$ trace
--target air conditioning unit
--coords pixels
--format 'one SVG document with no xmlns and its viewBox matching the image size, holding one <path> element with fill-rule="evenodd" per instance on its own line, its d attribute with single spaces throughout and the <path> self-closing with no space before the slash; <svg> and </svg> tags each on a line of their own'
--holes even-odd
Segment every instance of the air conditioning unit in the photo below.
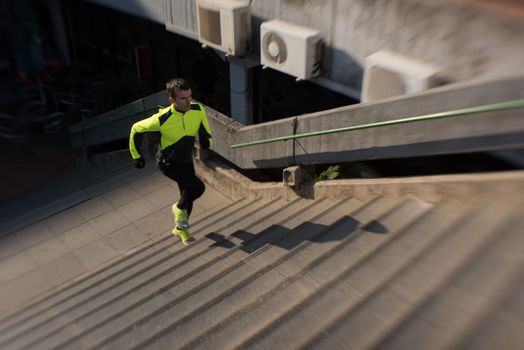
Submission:
<svg viewBox="0 0 524 350">
<path fill-rule="evenodd" d="M 224 52 L 228 55 L 236 56 L 244 54 L 248 49 L 248 45 L 251 35 L 251 26 L 250 9 L 247 1 L 233 0 L 197 0 L 197 15 L 199 40 L 203 45 L 212 47 Z"/>
<path fill-rule="evenodd" d="M 287 74 L 297 77 L 297 80 L 308 79 L 319 75 L 321 66 L 322 52 L 322 46 L 320 32 L 317 30 L 289 23 L 279 20 L 271 20 L 262 23 L 260 29 L 260 39 L 261 63 L 265 68 L 269 67 Z"/>
<path fill-rule="evenodd" d="M 436 75 L 440 72 L 440 68 L 387 50 L 383 50 L 370 55 L 365 59 L 365 63 L 362 93 L 362 102 L 378 100 L 386 98 L 425 90 L 437 85 Z"/>
</svg>

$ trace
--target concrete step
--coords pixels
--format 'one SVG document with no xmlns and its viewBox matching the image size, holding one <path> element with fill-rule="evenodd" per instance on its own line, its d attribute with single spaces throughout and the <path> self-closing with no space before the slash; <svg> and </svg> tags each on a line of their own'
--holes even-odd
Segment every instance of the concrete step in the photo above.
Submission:
<svg viewBox="0 0 524 350">
<path fill-rule="evenodd" d="M 210 302 L 201 306 L 195 311 L 178 320 L 170 319 L 170 315 L 178 310 L 183 305 L 174 305 L 172 310 L 164 313 L 148 324 L 144 325 L 144 329 L 149 328 L 150 332 L 142 334 L 141 338 L 136 338 L 136 329 L 128 336 L 119 340 L 131 339 L 142 347 L 161 347 L 169 342 L 174 347 L 178 347 L 190 341 L 232 314 L 264 296 L 286 280 L 285 276 L 276 271 L 275 266 L 293 256 L 296 250 L 281 249 L 294 240 L 284 242 L 274 242 L 268 250 L 259 250 L 248 257 L 238 271 L 231 276 L 232 281 L 225 286 L 230 288 Z M 315 222 L 321 217 L 301 225 L 283 237 L 287 239 L 291 236 L 304 236 L 307 243 L 309 238 L 321 234 L 325 227 Z M 397 203 L 383 203 L 382 208 L 389 208 Z M 123 344 L 118 342 L 108 343 L 108 348 Z M 198 299 L 209 300 L 209 291 Z M 202 304 L 202 301 L 194 301 L 192 297 L 189 302 Z M 159 327 L 165 328 L 157 334 Z M 378 205 L 374 208 L 379 210 L 382 206 Z M 323 216 L 333 210 L 329 209 Z M 281 253 L 274 253 L 275 249 Z"/>
<path fill-rule="evenodd" d="M 186 249 L 187 258 L 184 262 L 184 266 L 175 268 L 163 279 L 162 284 L 152 285 L 149 294 L 145 294 L 140 289 L 141 299 L 133 304 L 128 300 L 124 302 L 128 307 L 124 310 L 118 307 L 114 310 L 119 313 L 107 313 L 107 324 L 101 324 L 99 316 L 91 320 L 92 325 L 89 329 L 85 327 L 90 320 L 84 319 L 77 320 L 76 324 L 84 330 L 78 337 L 70 339 L 64 344 L 68 346 L 78 347 L 88 343 L 90 347 L 99 348 L 104 339 L 110 339 L 119 333 L 125 333 L 130 329 L 134 329 L 136 325 L 142 323 L 143 319 L 162 311 L 173 302 L 170 298 L 180 299 L 198 293 L 199 290 L 220 279 L 236 268 L 223 263 L 223 256 L 210 261 L 204 257 L 206 253 L 214 250 L 217 245 L 214 240 L 209 239 L 207 243 L 208 249 L 203 252 L 191 252 L 193 245 Z M 270 222 L 266 222 L 266 229 L 274 219 L 287 220 L 295 215 L 296 211 L 309 207 L 316 202 L 300 200 L 293 203 L 294 208 L 289 203 L 285 209 L 278 205 L 274 206 L 272 215 L 266 215 L 266 221 L 269 217 Z M 240 246 L 233 247 L 223 255 L 230 256 L 239 250 Z M 192 255 L 196 258 L 189 264 L 185 264 Z M 262 237 L 256 235 L 249 240 L 254 241 Z M 232 232 L 237 230 L 233 227 L 228 227 Z M 47 338 L 44 343 L 38 344 L 46 346 Z M 282 200 L 276 203 L 283 204 Z"/>
<path fill-rule="evenodd" d="M 406 249 L 405 243 L 398 243 L 411 232 L 416 232 L 418 227 L 425 226 L 427 220 L 438 221 L 432 211 L 428 212 L 428 208 L 416 211 L 404 205 L 404 210 L 388 213 L 378 219 L 385 227 L 389 228 L 389 233 L 380 235 L 372 234 L 361 229 L 355 239 L 344 245 L 334 254 L 317 266 L 313 266 L 307 273 L 307 277 L 309 284 L 317 285 L 305 297 L 292 303 L 290 308 L 283 311 L 278 321 L 270 322 L 263 328 L 238 345 L 243 348 L 270 348 L 277 345 L 286 348 L 295 348 L 307 345 L 309 340 L 323 333 L 326 327 L 346 311 L 357 304 L 369 293 L 379 288 L 395 271 L 395 267 L 410 262 L 409 255 L 397 253 Z M 283 292 L 282 297 L 289 301 L 289 297 Z M 412 247 L 413 251 L 417 251 L 417 247 Z"/>
<path fill-rule="evenodd" d="M 414 302 L 408 310 L 400 303 L 394 303 L 400 322 L 377 342 L 383 348 L 401 349 L 411 346 L 415 348 L 424 344 L 427 349 L 460 348 L 461 343 L 473 332 L 479 319 L 487 319 L 498 301 L 513 288 L 524 266 L 524 257 L 521 252 L 524 245 L 524 237 L 520 228 L 524 222 L 520 210 L 514 209 L 503 216 L 487 215 L 486 220 L 479 219 L 483 231 L 478 230 L 466 240 L 462 250 L 460 244 L 453 245 L 454 251 L 449 250 L 448 255 L 455 254 L 460 256 L 457 260 L 463 263 L 450 274 L 424 299 L 420 298 L 425 288 L 414 289 L 410 292 Z M 406 298 L 393 285 L 384 291 L 384 295 L 393 295 L 401 300 Z M 508 208 L 521 208 L 522 202 L 505 202 L 498 205 L 509 205 Z M 442 275 L 435 265 L 429 275 L 435 276 L 433 281 Z M 404 288 L 411 287 L 408 283 L 404 283 Z"/>
<path fill-rule="evenodd" d="M 80 281 L 63 289 L 58 292 L 54 292 L 40 299 L 36 302 L 1 320 L 0 321 L 0 337 L 11 329 L 23 324 L 29 327 L 31 326 L 30 322 L 38 322 L 37 317 L 52 310 L 57 310 L 57 307 L 63 306 L 73 298 L 81 298 L 75 302 L 83 303 L 82 294 L 84 292 L 84 298 L 90 298 L 94 293 L 93 288 L 103 288 L 105 282 L 108 288 L 119 281 L 113 280 L 116 276 L 123 279 L 139 270 L 131 270 L 137 268 L 142 263 L 158 255 L 165 248 L 165 242 L 172 239 L 170 234 L 154 241 L 148 246 L 128 254 L 126 258 L 109 265 L 87 276 Z M 222 216 L 232 212 L 236 212 L 241 208 L 246 205 L 247 201 L 242 199 L 227 205 L 217 207 L 193 218 L 193 228 L 204 227 L 213 223 L 221 220 Z"/>
<path fill-rule="evenodd" d="M 38 343 L 41 347 L 45 344 L 38 341 L 46 337 L 46 341 L 58 340 L 63 326 L 82 318 L 90 318 L 85 320 L 84 325 L 93 320 L 95 324 L 100 323 L 100 311 L 103 310 L 106 314 L 111 308 L 113 303 L 118 302 L 117 309 L 134 302 L 132 298 L 140 298 L 140 293 L 132 293 L 139 289 L 142 294 L 146 288 L 152 293 L 159 289 L 164 287 L 161 282 L 166 283 L 167 277 L 176 279 L 184 267 L 189 267 L 185 273 L 199 267 L 194 265 L 195 261 L 202 265 L 208 262 L 201 258 L 202 252 L 198 247 L 204 245 L 205 240 L 199 240 L 190 247 L 193 255 L 189 256 L 187 252 L 180 254 L 179 244 L 168 244 L 158 251 L 165 252 L 168 256 L 162 258 L 162 263 L 152 266 L 142 267 L 142 270 L 134 275 L 135 278 L 127 280 L 125 284 L 105 288 L 102 293 L 97 292 L 96 299 L 85 301 L 81 304 L 75 304 L 82 307 L 70 307 L 66 309 L 68 318 L 55 317 L 52 322 L 45 320 L 31 329 L 31 335 L 36 334 L 34 339 L 27 334 L 23 339 L 18 338 L 12 345 L 23 343 L 27 344 Z M 235 230 L 235 224 L 239 227 L 246 227 L 245 218 L 256 221 L 252 214 L 262 215 L 266 214 L 261 207 L 270 208 L 271 203 L 260 203 L 254 200 L 251 206 L 244 206 L 241 210 L 237 210 L 223 218 L 216 220 L 221 226 L 215 228 Z M 182 262 L 186 263 L 192 261 L 191 265 L 186 265 L 179 269 L 178 273 L 174 273 L 169 267 L 176 266 Z M 195 230 L 195 236 L 199 236 L 199 230 Z M 209 245 L 216 242 L 209 240 Z M 279 214 L 286 213 L 280 209 Z M 227 222 L 232 219 L 237 222 Z M 207 229 L 208 225 L 201 225 Z M 280 204 L 275 207 L 280 208 Z"/>
<path fill-rule="evenodd" d="M 409 263 L 402 266 L 392 275 L 374 288 L 365 288 L 358 276 L 350 276 L 345 285 L 350 289 L 352 284 L 358 286 L 361 296 L 352 302 L 350 297 L 335 301 L 329 298 L 322 298 L 321 306 L 333 301 L 339 306 L 339 311 L 333 314 L 330 322 L 318 327 L 318 331 L 302 343 L 305 347 L 353 348 L 374 348 L 383 339 L 388 338 L 392 334 L 398 334 L 396 328 L 408 314 L 417 309 L 418 305 L 432 297 L 448 280 L 450 275 L 459 269 L 480 247 L 489 242 L 498 224 L 503 217 L 490 216 L 492 209 L 504 203 L 498 202 L 491 206 L 475 207 L 467 212 L 457 221 L 458 225 L 453 225 L 428 246 L 421 250 L 417 249 L 417 253 Z M 367 276 L 372 275 L 373 264 L 367 264 L 361 273 Z M 336 288 L 341 292 L 351 293 L 339 284 Z M 484 220 L 474 219 L 476 213 Z M 431 347 L 432 340 L 424 346 Z"/>
<path fill-rule="evenodd" d="M 180 244 L 171 234 L 154 242 L 149 246 L 137 251 L 93 274 L 57 294 L 53 294 L 34 305 L 29 306 L 7 319 L 2 320 L 0 331 L 0 345 L 7 343 L 11 340 L 28 331 L 34 332 L 42 327 L 48 327 L 52 325 L 51 321 L 60 318 L 62 314 L 81 306 L 89 301 L 111 292 L 117 287 L 121 286 L 139 277 L 148 277 L 144 275 L 149 269 L 159 265 L 171 258 L 173 254 L 168 250 L 172 246 Z M 218 208 L 208 213 L 193 224 L 193 230 L 197 232 L 217 223 L 223 222 L 228 223 L 227 217 L 257 201 L 240 200 L 230 205 Z"/>
<path fill-rule="evenodd" d="M 298 276 L 305 276 L 308 266 L 317 262 L 335 252 L 342 242 L 352 240 L 357 228 L 363 226 L 374 218 L 374 213 L 378 214 L 389 209 L 388 205 L 376 198 L 365 203 L 353 200 L 338 203 L 336 207 L 323 216 L 315 223 L 304 223 L 277 242 L 274 242 L 270 248 L 246 259 L 246 263 L 258 271 L 262 271 L 269 266 L 287 278 L 283 280 L 284 284 L 273 289 L 273 294 L 260 299 L 251 305 L 234 313 L 229 317 L 225 317 L 216 320 L 217 324 L 203 331 L 201 335 L 189 342 L 186 347 L 204 348 L 211 344 L 213 348 L 231 347 L 239 341 L 234 339 L 249 337 L 259 326 L 273 319 L 278 319 L 280 312 L 290 306 L 286 303 L 279 303 L 279 305 L 266 307 L 266 301 L 271 299 L 282 290 L 294 283 Z M 291 300 L 301 300 L 306 288 L 302 283 L 300 288 L 291 291 Z M 241 322 L 246 331 L 239 334 L 238 327 Z M 260 307 L 266 310 L 259 313 Z M 307 286 L 311 289 L 315 286 Z"/>
<path fill-rule="evenodd" d="M 491 308 L 486 314 L 479 318 L 475 324 L 469 330 L 457 344 L 457 348 L 466 349 L 476 349 L 483 350 L 499 348 L 504 349 L 517 350 L 521 348 L 524 343 L 524 310 L 524 275 L 521 268 L 521 273 L 513 278 L 512 284 L 506 289 L 504 293 Z"/>
<path fill-rule="evenodd" d="M 217 333 L 221 328 L 219 324 L 226 325 L 229 317 L 249 314 L 259 302 L 270 298 L 295 282 L 294 277 L 302 281 L 300 288 L 294 290 L 287 300 L 293 305 L 292 299 L 296 302 L 307 298 L 308 292 L 323 277 L 339 273 L 347 266 L 351 266 L 354 261 L 350 258 L 357 255 L 340 254 L 339 249 L 355 239 L 355 233 L 361 230 L 369 230 L 377 232 L 376 236 L 383 236 L 385 228 L 390 234 L 428 208 L 417 201 L 400 202 L 388 199 L 383 199 L 366 208 L 362 218 L 355 214 L 355 218 L 362 223 L 356 232 L 340 240 L 330 240 L 336 245 L 315 259 L 303 260 L 306 264 L 296 276 L 288 277 L 280 273 L 281 278 L 274 281 L 272 288 L 265 288 L 256 292 L 248 292 L 241 289 L 226 300 L 200 314 L 195 318 L 180 325 L 175 329 L 171 327 L 170 332 L 150 337 L 148 341 L 140 344 L 160 348 L 171 342 L 176 347 L 191 347 L 207 334 L 201 334 L 214 328 Z M 262 260 L 266 263 L 255 262 L 255 267 L 269 274 L 279 272 L 277 267 L 295 256 L 296 249 L 275 261 L 271 258 L 272 254 L 268 254 L 269 258 L 258 257 L 258 261 Z M 304 254 L 320 245 L 324 245 L 323 237 L 319 236 L 317 241 L 303 250 Z M 274 313 L 279 307 L 283 308 L 282 313 L 289 309 L 289 305 L 280 305 L 268 309 L 264 312 Z M 235 305 L 234 312 L 229 311 L 228 305 Z M 244 325 L 248 334 L 251 327 Z M 208 329 L 209 319 L 214 321 Z M 350 223 L 349 228 L 355 228 L 354 223 Z M 220 319 L 210 315 L 221 315 Z M 251 289 L 251 285 L 256 282 L 251 282 L 247 289 Z M 244 299 L 249 295 L 249 303 Z M 297 229 L 296 234 L 303 233 Z M 349 229 L 342 224 L 341 228 Z M 243 334 L 236 337 L 243 338 Z M 382 224 L 377 224 L 377 219 Z M 197 323 L 200 327 L 194 327 Z M 309 316 L 315 319 L 314 315 Z"/>
<path fill-rule="evenodd" d="M 368 264 L 373 264 L 376 270 L 367 277 L 375 283 L 386 278 L 389 269 L 394 269 L 395 265 L 409 263 L 410 257 L 416 253 L 417 243 L 429 244 L 428 240 L 421 243 L 422 239 L 417 230 L 442 221 L 441 213 L 457 209 L 458 206 L 437 207 L 434 211 L 428 207 L 411 209 L 414 203 L 406 203 L 402 210 L 407 212 L 406 219 L 411 219 L 412 223 L 399 232 L 391 231 L 385 234 L 375 234 L 364 230 L 374 223 L 373 215 L 366 220 L 358 211 L 342 218 L 329 228 L 325 235 L 318 237 L 314 242 L 323 244 L 311 244 L 287 261 L 276 266 L 277 270 L 288 278 L 286 284 L 250 309 L 226 319 L 212 329 L 188 344 L 186 348 L 206 348 L 227 349 L 247 346 L 260 337 L 273 325 L 281 324 L 281 317 L 287 313 L 292 313 L 306 305 L 303 301 L 312 299 L 325 284 L 335 284 L 341 274 L 358 271 Z M 389 218 L 379 221 L 391 228 L 388 222 Z M 435 230 L 431 232 L 436 236 L 442 230 Z M 237 331 L 241 324 L 243 330 L 240 335 Z M 347 241 L 340 244 L 341 238 Z M 354 220 L 358 217 L 365 220 Z M 351 294 L 357 294 L 356 290 Z"/>
<path fill-rule="evenodd" d="M 257 280 L 258 272 L 245 263 L 246 252 L 255 252 L 247 256 L 252 256 L 257 252 L 266 250 L 267 243 L 274 244 L 288 235 L 292 229 L 285 227 L 289 225 L 299 224 L 304 221 L 306 217 L 313 222 L 331 210 L 337 203 L 332 203 L 313 206 L 309 204 L 305 211 L 300 215 L 291 216 L 287 223 L 282 221 L 276 225 L 271 226 L 260 233 L 264 236 L 253 238 L 238 249 L 227 259 L 222 258 L 220 262 L 226 262 L 226 270 L 218 276 L 214 276 L 190 293 L 172 296 L 177 298 L 156 312 L 152 313 L 131 325 L 122 331 L 107 338 L 105 342 L 92 347 L 113 348 L 118 348 L 128 341 L 136 343 L 154 333 L 163 327 L 170 326 L 169 322 L 164 322 L 163 318 L 169 318 L 173 321 L 183 323 L 218 302 L 237 289 L 248 284 L 251 280 Z M 270 278 L 265 285 L 272 284 Z"/>
</svg>

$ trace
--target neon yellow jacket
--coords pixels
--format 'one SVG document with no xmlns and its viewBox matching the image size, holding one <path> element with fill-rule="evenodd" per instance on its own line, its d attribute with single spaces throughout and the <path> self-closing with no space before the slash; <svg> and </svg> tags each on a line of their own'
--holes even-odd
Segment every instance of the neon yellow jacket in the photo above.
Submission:
<svg viewBox="0 0 524 350">
<path fill-rule="evenodd" d="M 192 155 L 193 145 L 197 134 L 201 145 L 204 149 L 211 147 L 212 141 L 211 134 L 206 114 L 203 106 L 197 103 L 191 103 L 191 109 L 184 113 L 177 111 L 173 105 L 159 110 L 159 112 L 150 117 L 137 122 L 132 126 L 129 141 L 129 147 L 132 158 L 137 159 L 141 157 L 141 136 L 145 133 L 156 132 L 160 133 L 160 148 L 159 161 L 167 162 L 173 160 L 188 162 L 192 162 Z"/>
</svg>

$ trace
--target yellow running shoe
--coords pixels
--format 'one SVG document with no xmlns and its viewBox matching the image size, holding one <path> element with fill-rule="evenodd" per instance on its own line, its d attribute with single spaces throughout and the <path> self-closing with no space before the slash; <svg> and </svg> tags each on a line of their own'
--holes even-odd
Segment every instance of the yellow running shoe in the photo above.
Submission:
<svg viewBox="0 0 524 350">
<path fill-rule="evenodd" d="M 176 202 L 172 207 L 172 211 L 174 215 L 175 219 L 175 223 L 177 227 L 183 230 L 187 230 L 190 226 L 188 220 L 188 214 L 186 209 L 179 209 Z"/>
<path fill-rule="evenodd" d="M 188 231 L 184 230 L 181 229 L 177 227 L 178 228 L 173 229 L 173 234 L 174 234 L 179 237 L 184 245 L 188 245 L 194 242 L 195 240 L 189 233 Z"/>
</svg>

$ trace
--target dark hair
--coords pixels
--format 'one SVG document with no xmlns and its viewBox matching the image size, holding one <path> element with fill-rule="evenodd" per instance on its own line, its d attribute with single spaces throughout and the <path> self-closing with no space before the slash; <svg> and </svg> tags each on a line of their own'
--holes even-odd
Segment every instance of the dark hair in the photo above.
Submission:
<svg viewBox="0 0 524 350">
<path fill-rule="evenodd" d="M 176 98 L 175 94 L 177 90 L 178 91 L 187 90 L 191 89 L 190 85 L 189 84 L 185 79 L 181 78 L 176 78 L 169 80 L 166 84 L 166 89 L 168 96 L 173 97 L 171 98 Z"/>
</svg>

